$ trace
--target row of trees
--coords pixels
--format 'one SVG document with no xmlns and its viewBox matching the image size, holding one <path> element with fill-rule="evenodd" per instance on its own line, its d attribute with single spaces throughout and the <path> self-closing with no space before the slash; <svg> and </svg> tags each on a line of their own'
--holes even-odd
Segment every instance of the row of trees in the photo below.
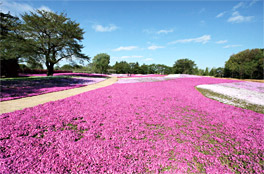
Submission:
<svg viewBox="0 0 264 174">
<path fill-rule="evenodd" d="M 89 60 L 89 57 L 80 52 L 83 47 L 80 43 L 83 38 L 84 31 L 79 26 L 80 24 L 73 21 L 63 13 L 59 14 L 42 10 L 37 10 L 39 11 L 22 14 L 20 19 L 11 15 L 0 12 L 0 23 L 1 27 L 0 46 L 1 76 L 16 76 L 19 68 L 18 62 L 29 62 L 29 64 L 36 62 L 45 64 L 47 70 L 47 75 L 53 75 L 54 65 L 63 59 L 67 59 L 71 60 L 74 58 L 80 58 L 81 61 L 85 60 Z"/>
<path fill-rule="evenodd" d="M 58 69 L 64 70 L 81 69 L 85 71 L 87 68 L 77 64 L 67 65 L 60 67 L 56 66 L 61 60 L 66 59 L 72 61 L 76 58 L 79 58 L 81 64 L 85 60 L 91 59 L 80 51 L 84 47 L 80 43 L 83 39 L 84 30 L 80 28 L 79 24 L 69 18 L 63 13 L 59 14 L 51 12 L 38 10 L 39 11 L 22 14 L 20 19 L 11 15 L 0 12 L 0 29 L 0 46 L 1 76 L 17 76 L 19 66 L 19 62 L 26 62 L 27 64 L 22 66 L 33 69 L 42 69 L 44 64 L 48 70 L 46 75 L 53 75 L 54 67 Z M 92 72 L 101 73 L 117 73 L 140 74 L 151 74 L 155 73 L 162 74 L 172 74 L 170 73 L 207 75 L 220 77 L 247 78 L 252 78 L 263 79 L 264 59 L 263 49 L 250 49 L 232 55 L 226 63 L 224 68 L 220 67 L 211 69 L 207 68 L 204 70 L 198 68 L 194 61 L 186 58 L 177 60 L 172 67 L 161 64 L 141 65 L 137 62 L 133 63 L 129 63 L 125 61 L 117 62 L 112 66 L 109 66 L 110 60 L 110 56 L 105 53 L 98 54 L 93 58 L 92 63 L 88 64 L 87 69 Z"/>
<path fill-rule="evenodd" d="M 131 62 L 129 63 L 125 61 L 117 62 L 112 66 L 109 65 L 110 61 L 110 57 L 108 54 L 104 53 L 99 54 L 94 57 L 91 63 L 86 66 L 82 66 L 77 64 L 67 64 L 60 67 L 56 67 L 57 70 L 85 71 L 91 72 L 102 73 L 107 73 L 130 74 L 175 74 L 191 74 L 207 76 L 223 77 L 244 78 L 248 78 L 263 79 L 263 61 L 264 63 L 263 54 L 263 49 L 254 49 L 250 50 L 245 50 L 236 54 L 232 55 L 226 63 L 224 68 L 222 67 L 215 68 L 209 69 L 208 67 L 204 69 L 199 69 L 194 61 L 189 59 L 180 59 L 176 61 L 172 67 L 166 65 L 160 64 L 152 64 L 148 65 L 144 64 L 141 65 L 137 62 Z"/>
<path fill-rule="evenodd" d="M 133 62 L 127 63 L 129 62 L 123 61 L 117 62 L 112 66 L 109 65 L 110 56 L 104 53 L 95 56 L 92 63 L 87 66 L 87 70 L 92 71 L 90 72 L 104 73 L 108 73 L 129 74 L 175 74 L 173 73 L 182 74 L 192 74 L 208 76 L 212 76 L 223 77 L 224 73 L 224 68 L 218 67 L 220 68 L 212 68 L 209 72 L 209 68 L 204 69 L 206 70 L 200 69 L 196 66 L 195 62 L 189 59 L 180 59 L 176 61 L 172 67 L 166 65 L 160 64 L 152 64 L 148 65 L 144 64 L 140 65 L 139 64 L 138 62 Z M 65 70 L 62 66 L 61 70 Z"/>
<path fill-rule="evenodd" d="M 264 79 L 264 49 L 252 49 L 250 50 L 248 49 L 232 55 L 226 63 L 224 67 L 221 67 L 209 69 L 208 66 L 205 70 L 199 69 L 194 61 L 189 59 L 180 59 L 176 61 L 172 67 L 160 64 L 154 64 L 148 65 L 144 64 L 140 66 L 138 62 L 134 63 L 129 63 L 125 61 L 116 62 L 112 67 L 108 65 L 110 61 L 110 56 L 106 54 L 100 54 L 94 57 L 92 64 L 95 72 L 106 73 L 109 69 L 113 72 L 117 73 L 140 74 L 155 74 L 153 73 L 162 74 L 170 74 L 174 73 L 179 74 L 192 74 L 208 76 L 223 77 L 228 77 L 237 78 L 244 79 L 242 78 L 259 79 Z"/>
</svg>

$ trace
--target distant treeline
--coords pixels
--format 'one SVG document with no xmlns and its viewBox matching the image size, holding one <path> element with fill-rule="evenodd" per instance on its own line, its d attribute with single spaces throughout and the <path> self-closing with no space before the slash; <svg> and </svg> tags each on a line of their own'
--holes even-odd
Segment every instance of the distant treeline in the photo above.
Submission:
<svg viewBox="0 0 264 174">
<path fill-rule="evenodd" d="M 194 61 L 186 58 L 177 60 L 172 67 L 166 65 L 160 64 L 152 64 L 148 65 L 144 64 L 141 65 L 137 62 L 130 62 L 123 61 L 117 62 L 111 67 L 108 62 L 104 64 L 99 62 L 100 63 L 96 63 L 93 59 L 93 62 L 85 66 L 79 65 L 74 63 L 70 64 L 66 64 L 60 67 L 58 66 L 55 67 L 55 72 L 59 71 L 64 72 L 76 72 L 99 73 L 105 73 L 112 74 L 110 73 L 125 74 L 191 74 L 205 76 L 225 77 L 229 77 L 243 79 L 263 79 L 264 60 L 263 53 L 263 49 L 254 49 L 250 50 L 245 50 L 236 54 L 231 55 L 230 59 L 226 62 L 224 67 L 211 68 L 207 68 L 203 69 L 198 68 Z M 29 73 L 35 71 L 29 69 L 34 68 L 42 69 L 40 65 L 35 62 L 30 62 L 26 65 L 20 65 L 20 69 L 25 69 L 20 71 Z M 38 70 L 39 72 L 46 73 L 46 70 Z M 106 54 L 97 54 L 100 55 L 106 56 Z M 108 55 L 107 59 L 110 59 Z M 106 69 L 103 72 L 102 69 Z M 104 59 L 104 57 L 101 58 Z"/>
<path fill-rule="evenodd" d="M 134 74 L 191 74 L 209 76 L 238 78 L 263 79 L 264 59 L 264 49 L 248 49 L 232 55 L 226 63 L 224 67 L 220 67 L 200 69 L 193 60 L 188 58 L 180 59 L 176 59 L 175 63 L 171 66 L 160 64 L 141 65 L 137 62 L 127 62 L 125 61 L 117 62 L 112 66 L 109 65 L 110 61 L 110 56 L 105 53 L 98 54 L 93 58 L 92 62 L 85 66 L 79 65 L 85 61 L 90 61 L 90 58 L 81 52 L 83 46 L 79 43 L 83 39 L 84 31 L 80 28 L 80 24 L 73 21 L 63 13 L 56 13 L 40 10 L 23 14 L 21 18 L 15 17 L 10 14 L 0 12 L 0 51 L 1 77 L 17 76 L 19 72 L 30 73 L 46 73 L 52 77 L 55 70 L 96 73 L 111 73 Z M 63 59 L 73 62 L 71 64 L 63 65 L 61 68 L 58 63 Z M 81 60 L 78 65 L 72 58 Z M 42 70 L 44 64 L 47 70 Z"/>
</svg>

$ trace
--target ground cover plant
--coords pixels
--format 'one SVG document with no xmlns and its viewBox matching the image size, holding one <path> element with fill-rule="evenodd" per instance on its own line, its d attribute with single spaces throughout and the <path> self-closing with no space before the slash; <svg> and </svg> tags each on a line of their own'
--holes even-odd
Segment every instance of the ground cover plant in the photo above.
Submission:
<svg viewBox="0 0 264 174">
<path fill-rule="evenodd" d="M 239 107 L 252 110 L 257 112 L 264 113 L 264 83 L 254 82 L 245 82 L 237 81 L 239 82 L 227 83 L 212 84 L 206 85 L 198 85 L 197 88 L 202 94 L 209 98 L 217 100 L 221 102 L 233 105 Z"/>
<path fill-rule="evenodd" d="M 146 75 L 142 74 L 128 74 L 130 75 L 126 74 L 118 74 L 117 77 L 120 78 L 130 78 L 139 77 L 137 78 L 142 77 L 163 77 L 167 75 L 155 74 L 144 74 Z"/>
<path fill-rule="evenodd" d="M 107 78 L 108 76 L 104 74 L 97 74 L 81 73 L 54 73 L 53 76 L 74 76 L 89 77 L 105 77 Z M 48 76 L 45 74 L 30 74 L 20 73 L 19 76 L 22 77 L 27 77 L 42 76 Z"/>
<path fill-rule="evenodd" d="M 177 74 L 163 75 L 155 74 L 152 74 L 148 75 L 133 75 L 128 77 L 126 76 L 119 76 L 118 79 L 117 83 L 130 83 L 147 82 L 151 82 L 160 81 L 169 80 L 177 78 L 201 78 L 202 76 L 191 75 L 185 74 Z"/>
<path fill-rule="evenodd" d="M 172 78 L 168 78 L 165 76 L 155 76 L 157 77 L 153 76 L 153 77 L 151 76 L 149 77 L 137 77 L 123 78 L 119 78 L 117 82 L 115 83 L 132 83 L 147 82 L 163 81 L 166 80 L 170 79 Z"/>
<path fill-rule="evenodd" d="M 20 78 L 2 79 L 1 80 L 0 89 L 1 87 L 0 100 L 1 101 L 5 101 L 15 99 L 32 96 L 43 94 L 47 93 L 60 91 L 84 86 L 91 84 L 92 84 L 105 80 L 105 78 L 96 78 L 78 77 L 66 76 L 44 77 L 34 77 L 29 78 L 24 77 Z"/>
<path fill-rule="evenodd" d="M 179 173 L 263 173 L 264 157 L 263 127 L 264 115 L 259 113 L 225 104 L 205 97 L 195 89 L 196 85 L 235 82 L 230 80 L 207 78 L 178 78 L 173 80 L 145 83 L 137 83 L 117 84 L 84 93 L 61 100 L 44 104 L 31 108 L 0 115 L 0 156 L 1 160 L 0 167 L 0 173 L 77 173 L 156 173 L 160 172 Z"/>
</svg>

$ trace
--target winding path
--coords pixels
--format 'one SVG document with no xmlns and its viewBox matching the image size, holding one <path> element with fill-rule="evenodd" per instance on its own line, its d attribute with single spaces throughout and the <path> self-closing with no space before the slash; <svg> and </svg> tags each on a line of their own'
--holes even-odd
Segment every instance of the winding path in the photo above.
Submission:
<svg viewBox="0 0 264 174">
<path fill-rule="evenodd" d="M 47 102 L 54 101 L 62 99 L 79 94 L 85 92 L 108 86 L 113 84 L 117 81 L 117 77 L 112 77 L 110 78 L 105 80 L 101 82 L 82 87 L 56 92 L 44 94 L 36 96 L 28 97 L 14 100 L 4 101 L 0 103 L 0 114 L 11 112 L 18 110 L 25 109 L 23 108 L 33 107 Z"/>
</svg>

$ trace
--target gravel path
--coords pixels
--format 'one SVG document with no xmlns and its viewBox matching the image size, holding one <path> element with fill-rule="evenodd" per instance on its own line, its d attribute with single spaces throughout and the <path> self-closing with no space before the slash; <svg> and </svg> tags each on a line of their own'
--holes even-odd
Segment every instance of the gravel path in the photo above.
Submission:
<svg viewBox="0 0 264 174">
<path fill-rule="evenodd" d="M 117 77 L 112 77 L 108 79 L 98 83 L 82 87 L 71 89 L 57 92 L 49 93 L 41 95 L 29 97 L 13 100 L 8 101 L 4 101 L 0 103 L 0 114 L 14 111 L 19 110 L 30 107 L 33 107 L 47 102 L 54 101 L 62 99 L 79 94 L 85 92 L 99 88 L 105 87 L 111 85 L 117 81 Z"/>
</svg>

